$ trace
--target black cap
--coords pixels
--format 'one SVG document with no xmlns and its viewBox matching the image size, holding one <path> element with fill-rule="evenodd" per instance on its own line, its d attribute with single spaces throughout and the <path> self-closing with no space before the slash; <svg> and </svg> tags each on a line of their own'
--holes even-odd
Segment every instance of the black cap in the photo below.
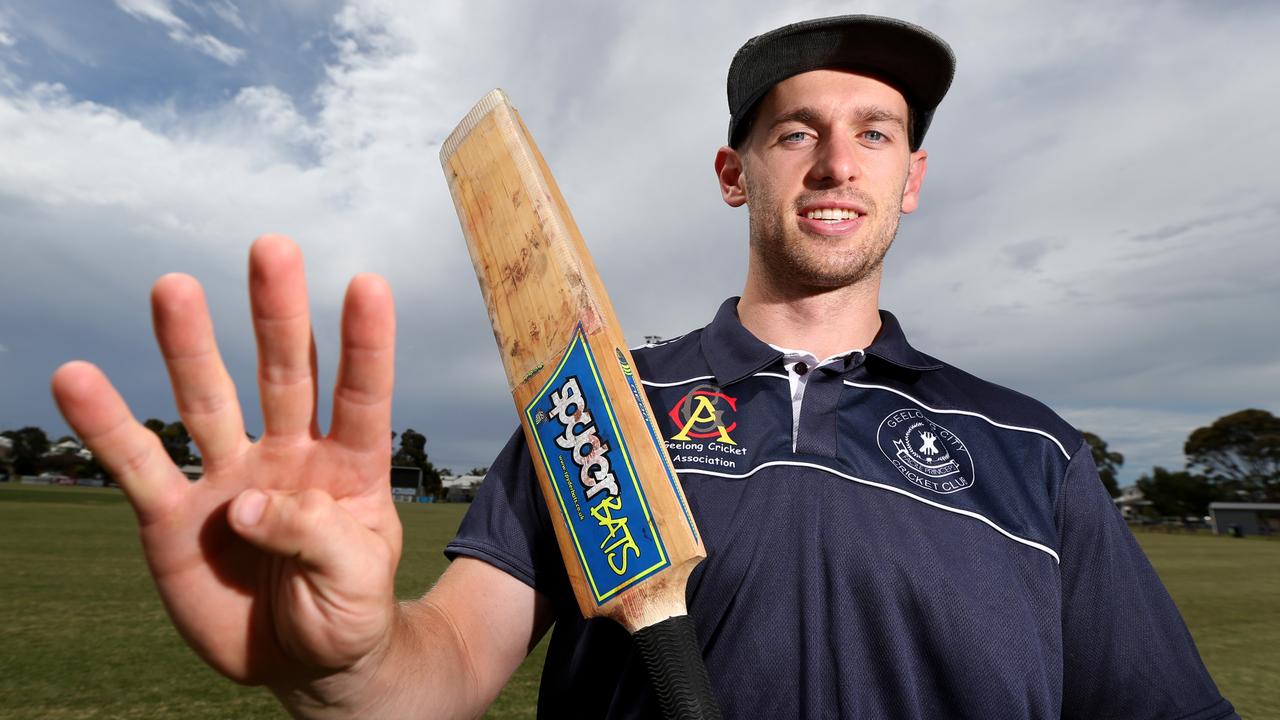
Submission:
<svg viewBox="0 0 1280 720">
<path fill-rule="evenodd" d="M 866 15 L 847 15 L 805 21 L 786 26 L 750 39 L 736 53 L 729 70 L 727 88 L 730 114 L 729 143 L 734 146 L 750 124 L 743 122 L 773 86 L 791 76 L 822 68 L 840 68 L 866 72 L 893 86 L 901 92 L 912 110 L 911 149 L 918 150 L 936 108 L 948 91 L 954 75 L 955 57 L 949 45 L 938 36 L 923 28 L 897 19 Z"/>
</svg>

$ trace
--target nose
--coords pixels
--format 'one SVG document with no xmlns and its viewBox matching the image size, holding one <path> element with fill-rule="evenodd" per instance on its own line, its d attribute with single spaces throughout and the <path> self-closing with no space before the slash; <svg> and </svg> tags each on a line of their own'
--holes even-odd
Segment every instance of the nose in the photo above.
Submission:
<svg viewBox="0 0 1280 720">
<path fill-rule="evenodd" d="M 809 178 L 812 184 L 818 187 L 831 187 L 854 181 L 861 174 L 855 140 L 841 133 L 826 136 L 820 141 L 816 150 Z"/>
</svg>

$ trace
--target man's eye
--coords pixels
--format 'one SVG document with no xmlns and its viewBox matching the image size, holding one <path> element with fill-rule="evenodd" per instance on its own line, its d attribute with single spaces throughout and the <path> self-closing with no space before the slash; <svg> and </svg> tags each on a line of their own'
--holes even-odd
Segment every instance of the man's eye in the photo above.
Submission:
<svg viewBox="0 0 1280 720">
<path fill-rule="evenodd" d="M 791 143 L 802 142 L 806 139 L 807 135 L 804 131 L 796 131 L 787 134 L 782 137 L 782 141 Z"/>
<path fill-rule="evenodd" d="M 863 135 L 864 138 L 874 143 L 880 143 L 886 141 L 887 137 L 882 132 L 875 130 L 868 130 Z"/>
</svg>

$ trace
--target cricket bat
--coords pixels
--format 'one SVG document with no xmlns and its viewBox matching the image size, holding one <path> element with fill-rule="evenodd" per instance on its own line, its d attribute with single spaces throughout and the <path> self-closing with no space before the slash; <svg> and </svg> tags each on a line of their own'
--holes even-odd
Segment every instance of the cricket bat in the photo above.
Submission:
<svg viewBox="0 0 1280 720">
<path fill-rule="evenodd" d="M 442 145 L 441 160 L 473 262 L 503 364 L 575 596 L 584 617 L 608 616 L 632 633 L 666 718 L 720 718 L 685 602 L 686 583 L 692 569 L 706 556 L 703 544 L 657 427 L 608 296 L 568 207 L 518 113 L 501 90 L 493 90 L 472 109 Z"/>
</svg>

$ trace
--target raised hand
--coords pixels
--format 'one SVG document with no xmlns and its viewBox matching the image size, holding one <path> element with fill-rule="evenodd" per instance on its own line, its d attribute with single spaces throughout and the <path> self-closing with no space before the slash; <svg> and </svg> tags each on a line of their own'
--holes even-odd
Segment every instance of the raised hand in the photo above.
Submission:
<svg viewBox="0 0 1280 720">
<path fill-rule="evenodd" d="M 190 484 L 169 459 L 156 435 L 138 423 L 101 371 L 84 361 L 65 364 L 53 376 L 53 393 L 63 415 L 125 491 L 137 514 L 144 553 L 166 608 L 183 638 L 216 670 L 240 682 L 292 688 L 349 668 L 387 644 L 396 613 L 393 580 L 401 549 L 401 529 L 388 488 L 395 317 L 390 290 L 382 278 L 361 274 L 348 287 L 342 318 L 342 345 L 329 435 L 321 436 L 316 419 L 317 379 L 301 253 L 290 240 L 264 236 L 250 251 L 250 297 L 258 347 L 258 376 L 265 430 L 258 442 L 247 439 L 235 389 L 219 355 L 202 290 L 194 279 L 179 274 L 162 277 L 152 289 L 152 311 L 157 339 L 167 365 L 180 417 L 202 453 L 205 475 Z"/>
</svg>

